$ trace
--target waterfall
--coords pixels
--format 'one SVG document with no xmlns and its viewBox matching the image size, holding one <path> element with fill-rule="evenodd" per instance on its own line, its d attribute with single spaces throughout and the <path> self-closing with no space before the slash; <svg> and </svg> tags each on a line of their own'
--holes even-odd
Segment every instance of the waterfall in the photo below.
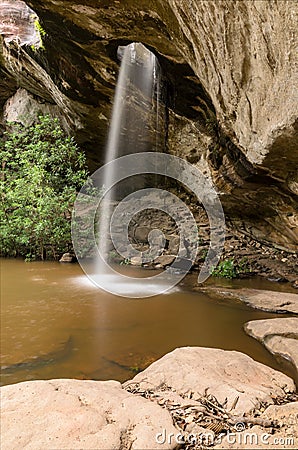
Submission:
<svg viewBox="0 0 298 450">
<path fill-rule="evenodd" d="M 118 48 L 118 56 L 121 60 L 121 64 L 115 94 L 111 120 L 106 148 L 104 180 L 104 186 L 109 185 L 109 181 L 115 178 L 114 168 L 108 163 L 124 155 L 142 152 L 163 151 L 163 109 L 160 105 L 161 89 L 161 70 L 156 56 L 140 43 L 132 43 L 126 46 Z M 102 202 L 99 213 L 99 254 L 97 268 L 99 274 L 109 273 L 109 269 L 106 263 L 108 258 L 111 245 L 109 234 L 110 221 L 114 206 L 120 195 L 126 195 L 145 186 L 148 181 L 149 175 L 140 176 L 132 180 L 122 182 L 110 190 Z"/>
<path fill-rule="evenodd" d="M 225 227 L 224 213 L 218 196 L 210 180 L 196 167 L 185 160 L 164 152 L 165 120 L 165 109 L 162 99 L 161 71 L 156 56 L 140 43 L 133 43 L 125 47 L 118 48 L 121 64 L 115 95 L 110 128 L 107 142 L 105 164 L 96 171 L 84 185 L 76 199 L 72 222 L 72 238 L 75 252 L 82 268 L 96 286 L 110 293 L 131 298 L 143 298 L 167 292 L 176 287 L 193 265 L 197 257 L 199 241 L 198 226 L 190 208 L 164 184 L 164 180 L 169 178 L 184 186 L 187 192 L 192 192 L 204 207 L 208 215 L 210 226 L 210 246 L 198 277 L 199 284 L 205 281 L 218 262 L 223 248 Z M 123 259 L 138 265 L 158 264 L 158 257 L 167 257 L 166 269 L 155 275 L 142 278 L 127 275 L 109 265 L 110 250 L 115 250 Z M 142 224 L 137 215 L 149 210 L 160 211 L 168 216 L 174 221 L 179 240 L 177 250 L 169 250 L 173 234 L 166 236 L 167 225 L 163 229 L 161 216 L 147 226 L 137 225 Z M 96 259 L 96 264 L 88 263 L 88 255 Z M 94 185 L 96 194 L 91 196 L 90 188 Z M 97 188 L 102 186 L 101 193 Z"/>
</svg>

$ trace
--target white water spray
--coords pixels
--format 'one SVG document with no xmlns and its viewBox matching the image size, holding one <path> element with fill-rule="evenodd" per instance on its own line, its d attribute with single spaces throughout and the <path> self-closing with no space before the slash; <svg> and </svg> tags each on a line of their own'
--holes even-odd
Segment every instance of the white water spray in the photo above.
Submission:
<svg viewBox="0 0 298 450">
<path fill-rule="evenodd" d="M 109 185 L 112 180 L 117 178 L 112 165 L 107 164 L 120 157 L 128 154 L 163 150 L 163 110 L 160 106 L 161 86 L 161 70 L 157 59 L 154 54 L 140 43 L 133 43 L 125 47 L 118 47 L 118 55 L 121 59 L 121 65 L 115 93 L 113 109 L 106 150 L 104 181 L 105 186 Z M 99 213 L 99 241 L 98 245 L 99 253 L 97 263 L 97 273 L 101 275 L 111 274 L 107 260 L 111 249 L 110 230 L 110 222 L 115 203 L 119 198 L 119 193 L 127 194 L 145 186 L 146 182 L 146 176 L 140 177 L 134 180 L 129 180 L 110 190 L 102 202 Z M 141 167 L 143 161 L 139 161 Z"/>
</svg>

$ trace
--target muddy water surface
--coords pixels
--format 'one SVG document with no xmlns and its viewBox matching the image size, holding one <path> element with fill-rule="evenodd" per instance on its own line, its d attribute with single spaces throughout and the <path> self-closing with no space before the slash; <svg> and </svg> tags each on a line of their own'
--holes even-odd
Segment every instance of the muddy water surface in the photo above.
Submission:
<svg viewBox="0 0 298 450">
<path fill-rule="evenodd" d="M 25 380 L 59 378 L 102 379 L 116 379 L 121 381 L 131 378 L 137 370 L 179 346 L 204 346 L 243 351 L 257 360 L 291 374 L 284 366 L 280 366 L 262 346 L 243 332 L 242 326 L 246 321 L 277 316 L 250 309 L 243 305 L 212 300 L 208 296 L 189 290 L 195 281 L 195 275 L 188 276 L 181 287 L 166 295 L 160 295 L 146 299 L 130 299 L 114 296 L 101 291 L 90 283 L 77 264 L 72 265 L 49 262 L 44 263 L 38 262 L 27 263 L 17 260 L 1 260 L 1 384 L 9 384 Z M 247 281 L 238 281 L 232 286 L 287 290 L 287 286 L 280 285 L 259 280 Z M 128 267 L 122 269 L 135 276 L 148 276 L 151 272 Z"/>
</svg>

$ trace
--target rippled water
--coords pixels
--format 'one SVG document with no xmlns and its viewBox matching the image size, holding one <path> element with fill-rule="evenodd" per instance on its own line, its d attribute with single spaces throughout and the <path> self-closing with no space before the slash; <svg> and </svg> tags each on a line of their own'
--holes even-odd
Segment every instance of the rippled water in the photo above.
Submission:
<svg viewBox="0 0 298 450">
<path fill-rule="evenodd" d="M 1 260 L 1 349 L 2 385 L 27 380 L 57 378 L 116 379 L 121 381 L 131 378 L 137 370 L 179 346 L 206 346 L 243 351 L 257 360 L 286 372 L 262 346 L 243 332 L 242 327 L 245 321 L 277 316 L 252 310 L 243 305 L 212 300 L 208 296 L 189 290 L 195 281 L 195 275 L 188 276 L 182 286 L 167 294 L 145 299 L 128 299 L 111 295 L 99 290 L 90 283 L 78 265 L 36 262 L 28 263 L 18 260 Z M 259 280 L 233 282 L 233 286 L 244 286 L 272 289 L 288 289 L 284 286 Z M 123 271 L 134 276 L 142 277 L 150 275 L 149 271 L 124 266 Z M 229 285 L 229 281 L 220 281 Z"/>
</svg>

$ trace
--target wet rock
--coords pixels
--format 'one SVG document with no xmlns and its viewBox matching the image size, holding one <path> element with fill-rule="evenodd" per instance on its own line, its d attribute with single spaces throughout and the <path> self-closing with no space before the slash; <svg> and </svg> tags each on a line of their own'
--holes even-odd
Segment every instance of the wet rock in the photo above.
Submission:
<svg viewBox="0 0 298 450">
<path fill-rule="evenodd" d="M 252 321 L 245 324 L 244 328 L 246 333 L 258 340 L 271 352 L 291 361 L 296 368 L 297 373 L 298 371 L 298 318 L 276 318 L 272 319 Z"/>
<path fill-rule="evenodd" d="M 156 435 L 166 430 L 166 434 L 178 432 L 173 426 L 170 414 L 158 405 L 140 397 L 130 394 L 121 387 L 120 383 L 113 381 L 89 381 L 65 380 L 36 381 L 20 383 L 15 385 L 6 386 L 1 388 L 1 450 L 10 450 L 14 448 L 43 449 L 100 449 L 104 450 L 125 449 L 157 449 Z M 171 449 L 176 447 L 176 443 L 171 444 L 158 444 L 160 449 Z"/>
<path fill-rule="evenodd" d="M 217 287 L 199 287 L 195 289 L 206 293 L 211 297 L 223 299 L 232 299 L 239 300 L 254 308 L 269 312 L 288 313 L 298 313 L 298 295 L 284 292 L 248 289 L 229 289 Z"/>
<path fill-rule="evenodd" d="M 293 381 L 285 375 L 262 364 L 255 361 L 243 353 L 212 348 L 192 347 L 185 347 L 176 349 L 151 365 L 141 373 L 136 375 L 131 382 L 139 383 L 142 389 L 158 389 L 164 386 L 175 391 L 183 398 L 191 392 L 194 399 L 203 395 L 206 390 L 217 398 L 220 403 L 224 403 L 227 397 L 227 409 L 234 407 L 233 413 L 238 414 L 246 413 L 252 410 L 261 402 L 272 402 L 272 396 L 283 396 L 285 388 L 291 391 L 295 390 Z M 239 398 L 235 406 L 235 400 L 238 396 Z"/>
<path fill-rule="evenodd" d="M 158 265 L 163 268 L 169 266 L 175 260 L 176 256 L 174 255 L 161 255 L 154 260 L 154 264 Z"/>
<path fill-rule="evenodd" d="M 191 260 L 187 258 L 182 257 L 178 257 L 176 261 L 172 264 L 171 269 L 172 269 L 178 273 L 186 273 L 191 269 L 192 265 L 193 265 Z"/>
<path fill-rule="evenodd" d="M 59 262 L 62 263 L 72 263 L 76 262 L 76 256 L 71 253 L 64 253 L 60 259 Z"/>
<path fill-rule="evenodd" d="M 240 295 L 240 300 L 253 307 L 259 309 L 266 311 L 290 313 L 298 313 L 298 295 L 289 293 L 272 291 L 263 291 L 246 289 L 242 289 Z"/>
<path fill-rule="evenodd" d="M 140 257 L 132 257 L 130 260 L 131 265 L 137 266 L 141 266 L 142 264 L 142 258 Z"/>
<path fill-rule="evenodd" d="M 159 249 L 164 249 L 166 245 L 167 241 L 167 239 L 165 239 L 163 234 L 162 234 L 156 229 L 154 230 L 152 230 L 149 234 L 149 241 L 151 245 L 151 246 L 156 247 Z"/>
</svg>

